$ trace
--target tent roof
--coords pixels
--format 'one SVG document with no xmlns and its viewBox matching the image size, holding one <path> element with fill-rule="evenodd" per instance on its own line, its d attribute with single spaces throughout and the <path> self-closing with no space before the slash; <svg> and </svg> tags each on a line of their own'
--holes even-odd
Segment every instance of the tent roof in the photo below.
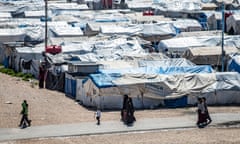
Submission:
<svg viewBox="0 0 240 144">
<path fill-rule="evenodd" d="M 11 18 L 12 17 L 10 13 L 8 12 L 0 12 L 0 18 Z"/>
<path fill-rule="evenodd" d="M 142 83 L 149 83 L 164 82 L 164 79 L 167 80 L 168 76 L 171 77 L 171 75 L 177 76 L 179 77 L 183 77 L 183 73 L 185 75 L 191 74 L 192 75 L 200 73 L 201 74 L 212 73 L 213 71 L 211 67 L 209 66 L 195 66 L 191 67 L 165 67 L 167 68 L 148 67 L 124 69 L 112 69 L 104 70 L 100 71 L 103 73 L 95 74 L 90 74 L 90 77 L 97 87 L 102 88 L 124 85 Z"/>
<path fill-rule="evenodd" d="M 222 51 L 222 50 L 221 46 L 218 46 L 214 47 L 201 47 L 191 48 L 189 49 L 191 52 L 193 56 L 197 56 L 212 55 L 221 55 Z M 240 51 L 237 48 L 233 47 L 224 47 L 224 52 L 225 50 L 226 54 L 237 53 Z"/>
<path fill-rule="evenodd" d="M 195 64 L 188 60 L 184 58 L 170 58 L 172 59 L 168 59 L 154 60 L 144 60 L 137 62 L 139 63 L 139 67 L 168 67 L 166 66 L 171 67 L 186 67 L 195 66 Z"/>
<path fill-rule="evenodd" d="M 132 12 L 134 13 L 130 13 L 124 14 L 132 20 L 130 21 L 136 22 L 134 21 L 139 22 L 151 22 L 166 21 L 170 21 L 173 19 L 165 17 L 161 15 L 145 16 L 144 17 L 142 12 Z"/>
<path fill-rule="evenodd" d="M 38 18 L 45 16 L 45 11 L 43 10 L 39 10 L 37 11 L 24 11 L 25 18 L 26 17 L 40 17 Z"/>
<path fill-rule="evenodd" d="M 55 33 L 57 37 L 59 37 L 66 36 L 64 37 L 71 36 L 83 36 L 83 34 L 82 30 L 78 27 L 72 27 L 69 26 L 65 27 L 54 27 L 50 29 Z"/>
<path fill-rule="evenodd" d="M 70 3 L 49 3 L 48 5 L 49 9 L 54 9 L 69 10 L 88 10 L 88 6 L 85 4 Z"/>
<path fill-rule="evenodd" d="M 207 36 L 205 35 L 210 36 L 220 36 L 222 33 L 223 32 L 219 30 L 216 30 L 212 31 L 201 31 L 187 32 L 182 32 L 175 37 L 186 37 L 201 36 Z"/>
</svg>

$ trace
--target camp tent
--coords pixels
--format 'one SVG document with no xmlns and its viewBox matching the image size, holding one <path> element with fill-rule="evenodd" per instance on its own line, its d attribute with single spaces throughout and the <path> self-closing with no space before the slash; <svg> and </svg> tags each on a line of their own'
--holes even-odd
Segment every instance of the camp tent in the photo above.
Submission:
<svg viewBox="0 0 240 144">
<path fill-rule="evenodd" d="M 222 63 L 222 57 L 221 59 L 222 53 L 222 49 L 219 45 L 218 47 L 201 47 L 191 48 L 184 52 L 185 53 L 181 56 L 187 59 L 196 64 L 200 65 L 204 64 L 208 64 L 216 66 L 220 66 Z M 233 47 L 224 47 L 225 55 L 225 64 L 229 59 L 230 58 L 229 55 L 231 54 L 238 53 L 239 51 L 237 48 Z"/>
<path fill-rule="evenodd" d="M 197 102 L 197 97 L 205 96 L 207 99 L 209 104 L 227 104 L 240 103 L 240 98 L 238 94 L 240 87 L 240 75 L 237 73 L 199 73 L 180 75 L 169 75 L 147 74 L 128 74 L 122 75 L 111 73 L 113 74 L 99 74 L 91 75 L 89 80 L 81 81 L 82 85 L 83 91 L 77 93 L 81 94 L 81 101 L 84 105 L 89 106 L 96 107 L 100 107 L 104 109 L 121 109 L 122 99 L 124 94 L 126 94 L 133 98 L 133 103 L 136 108 L 150 108 L 162 106 L 172 106 L 168 100 L 176 101 L 182 98 L 181 103 L 175 103 L 176 106 L 183 106 L 192 105 Z"/>
<path fill-rule="evenodd" d="M 160 105 L 164 106 L 164 101 L 168 95 L 168 98 L 181 98 L 182 96 L 186 96 L 188 90 L 183 92 L 180 87 L 184 88 L 187 83 L 183 84 L 185 80 L 191 80 L 182 75 L 183 73 L 188 74 L 193 74 L 193 75 L 198 73 L 202 74 L 207 73 L 211 73 L 212 69 L 207 66 L 200 67 L 196 66 L 191 67 L 168 67 L 162 68 L 152 67 L 148 67 L 120 69 L 112 69 L 100 70 L 101 73 L 95 74 L 91 74 L 90 78 L 80 81 L 82 86 L 81 91 L 76 92 L 78 98 L 84 105 L 96 107 L 99 106 L 106 109 L 120 109 L 122 102 L 122 95 L 127 94 L 132 97 L 133 97 L 133 101 L 136 108 L 144 108 L 157 107 Z M 191 83 L 197 83 L 201 79 L 193 76 L 196 81 Z M 205 85 L 200 81 L 198 88 L 202 86 L 199 85 Z M 174 92 L 177 88 L 180 92 Z M 189 84 L 194 87 L 196 87 L 189 83 Z M 179 85 L 184 84 L 181 86 Z"/>
<path fill-rule="evenodd" d="M 240 14 L 234 14 L 230 16 L 229 16 L 226 21 L 226 31 L 230 34 L 240 34 Z"/>
</svg>

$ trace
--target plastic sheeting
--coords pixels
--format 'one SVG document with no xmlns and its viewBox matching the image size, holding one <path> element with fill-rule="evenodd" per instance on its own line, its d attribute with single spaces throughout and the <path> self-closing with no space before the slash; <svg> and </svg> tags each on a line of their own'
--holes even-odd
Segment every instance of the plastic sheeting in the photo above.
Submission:
<svg viewBox="0 0 240 144">
<path fill-rule="evenodd" d="M 158 49 L 163 52 L 167 51 L 170 52 L 182 53 L 186 51 L 187 49 L 197 47 L 215 46 L 219 46 L 221 43 L 221 36 L 198 36 L 200 37 L 195 36 L 197 37 L 192 37 L 174 38 L 170 39 L 161 41 L 158 46 Z M 240 37 L 238 36 L 225 36 L 224 39 L 224 44 L 225 46 L 234 47 L 239 47 L 240 45 Z"/>
<path fill-rule="evenodd" d="M 103 14 L 99 15 L 95 15 L 94 20 L 96 22 L 128 22 L 129 20 L 128 18 L 121 14 Z"/>
<path fill-rule="evenodd" d="M 174 36 L 176 35 L 176 31 L 172 24 L 142 24 L 140 25 L 135 25 L 123 26 L 119 26 L 113 25 L 112 27 L 110 26 L 101 26 L 101 33 L 106 34 L 120 34 L 135 35 L 139 35 L 143 37 L 147 37 L 152 36 L 150 37 L 157 36 L 165 36 L 167 35 Z"/>
<path fill-rule="evenodd" d="M 192 0 L 191 1 L 187 0 L 181 1 L 177 0 L 169 1 L 158 0 L 154 0 L 153 3 L 158 5 L 155 6 L 158 6 L 158 9 L 163 9 L 165 11 L 195 11 L 200 10 L 202 9 L 200 1 L 196 1 Z"/>
<path fill-rule="evenodd" d="M 108 87 L 114 85 L 115 85 L 112 81 L 121 77 L 126 74 L 134 74 L 138 75 L 147 74 L 178 74 L 201 73 L 209 73 L 213 72 L 213 68 L 212 70 L 211 66 L 193 66 L 191 67 L 150 67 L 133 68 L 125 69 L 109 69 L 101 70 L 99 71 L 103 74 L 94 74 L 90 75 L 96 85 L 101 88 L 102 87 Z"/>
<path fill-rule="evenodd" d="M 0 18 L 11 18 L 12 17 L 10 13 L 6 12 L 0 12 Z"/>
<path fill-rule="evenodd" d="M 173 58 L 171 59 L 154 60 L 152 61 L 148 60 L 140 61 L 138 63 L 140 68 L 141 67 L 172 67 L 176 66 L 180 67 L 195 66 L 195 64 L 188 60 L 184 58 Z"/>
<path fill-rule="evenodd" d="M 185 53 L 181 56 L 191 61 L 196 64 L 209 64 L 217 66 L 222 64 L 221 54 L 222 56 L 222 49 L 219 45 L 218 47 L 203 47 L 191 48 L 184 52 Z M 229 55 L 231 54 L 238 53 L 239 51 L 237 48 L 233 47 L 224 47 L 225 55 L 225 61 L 228 61 L 229 59 Z"/>
<path fill-rule="evenodd" d="M 26 35 L 21 29 L 0 29 L 0 42 L 4 43 L 7 42 L 23 42 Z"/>
<path fill-rule="evenodd" d="M 183 106 L 187 106 L 187 104 L 194 105 L 197 101 L 197 97 L 203 96 L 207 98 L 208 103 L 213 104 L 225 104 L 240 103 L 240 98 L 238 93 L 240 89 L 240 75 L 237 73 L 210 73 L 206 74 L 201 73 L 193 74 L 186 74 L 170 75 L 148 74 L 126 74 L 122 75 L 116 74 L 107 75 L 105 74 L 101 74 L 91 75 L 91 79 L 89 79 L 83 83 L 83 89 L 82 93 L 86 98 L 91 99 L 95 103 L 85 103 L 86 105 L 91 104 L 91 106 L 96 106 L 101 103 L 102 108 L 121 108 L 119 102 L 124 94 L 127 94 L 134 99 L 133 100 L 137 108 L 147 108 L 163 106 L 168 104 L 166 100 L 172 100 L 174 101 L 180 98 L 185 97 L 188 101 Z"/>
<path fill-rule="evenodd" d="M 56 37 L 70 37 L 79 36 L 83 36 L 83 34 L 82 30 L 78 27 L 72 27 L 69 26 L 65 27 L 59 27 L 49 28 L 52 30 Z"/>
<path fill-rule="evenodd" d="M 137 73 L 154 74 L 173 74 L 190 73 L 209 73 L 213 72 L 213 68 L 212 70 L 211 66 L 200 66 L 182 67 L 177 66 L 173 67 L 173 66 L 171 67 L 145 67 L 125 69 L 110 69 L 100 70 L 100 72 L 106 74 L 106 73 L 111 74 L 111 73 L 118 74 L 132 74 Z"/>
<path fill-rule="evenodd" d="M 240 73 L 240 55 L 235 55 L 237 56 L 233 56 L 231 60 L 229 62 L 227 67 L 228 71 L 235 71 Z"/>
</svg>

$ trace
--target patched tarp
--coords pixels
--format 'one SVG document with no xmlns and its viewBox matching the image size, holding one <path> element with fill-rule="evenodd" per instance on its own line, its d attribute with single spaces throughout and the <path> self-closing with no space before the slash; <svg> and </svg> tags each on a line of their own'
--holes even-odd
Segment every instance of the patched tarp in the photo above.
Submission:
<svg viewBox="0 0 240 144">
<path fill-rule="evenodd" d="M 235 55 L 237 56 L 233 56 L 231 60 L 229 60 L 228 65 L 227 67 L 228 71 L 235 71 L 240 73 L 240 55 Z"/>
<path fill-rule="evenodd" d="M 82 80 L 82 87 L 84 88 L 77 92 L 81 95 L 81 100 L 84 105 L 112 109 L 112 108 L 121 109 L 122 99 L 125 94 L 133 98 L 133 101 L 135 108 L 149 108 L 163 106 L 168 106 L 168 100 L 173 100 L 174 104 L 178 105 L 177 99 L 178 100 L 182 101 L 181 106 L 194 105 L 197 101 L 197 97 L 206 97 L 209 104 L 240 104 L 240 98 L 238 93 L 240 89 L 240 76 L 238 73 L 228 72 L 223 73 L 203 73 L 181 74 L 170 75 L 162 74 L 146 74 L 142 73 L 134 74 L 123 74 L 123 75 L 115 73 L 107 74 L 102 74 L 90 75 L 91 78 L 83 82 Z"/>
<path fill-rule="evenodd" d="M 115 25 L 111 26 L 107 25 L 107 26 L 102 25 L 100 29 L 101 29 L 101 33 L 106 34 L 118 34 L 135 35 L 140 35 L 141 37 L 145 37 L 162 36 L 175 36 L 176 34 L 176 30 L 173 26 L 172 24 L 168 24 L 164 23 L 166 24 L 144 24 L 138 25 L 120 26 Z"/>
</svg>

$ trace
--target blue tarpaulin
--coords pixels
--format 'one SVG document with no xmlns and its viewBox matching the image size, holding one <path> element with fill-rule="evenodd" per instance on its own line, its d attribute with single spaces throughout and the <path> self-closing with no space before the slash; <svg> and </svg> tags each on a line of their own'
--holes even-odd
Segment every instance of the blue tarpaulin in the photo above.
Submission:
<svg viewBox="0 0 240 144">
<path fill-rule="evenodd" d="M 240 56 L 234 56 L 230 61 L 228 65 L 228 71 L 235 71 L 240 73 Z"/>
<path fill-rule="evenodd" d="M 200 66 L 184 67 L 161 67 L 160 70 L 160 74 L 173 74 L 188 73 L 212 73 L 213 71 L 212 67 L 208 65 L 204 65 L 206 66 Z"/>
<path fill-rule="evenodd" d="M 111 87 L 117 86 L 111 81 L 118 79 L 117 78 L 121 77 L 121 74 L 114 73 L 110 74 L 105 74 L 102 73 L 98 74 L 90 74 L 90 77 L 96 86 L 100 88 Z"/>
<path fill-rule="evenodd" d="M 180 66 L 174 67 L 142 67 L 138 68 L 118 69 L 104 69 L 99 71 L 102 73 L 117 73 L 121 74 L 128 73 L 137 73 L 154 74 L 172 74 L 189 73 L 209 73 L 213 72 L 213 70 L 211 66 L 207 65 L 202 65 L 204 66 L 192 66 L 178 67 Z"/>
<path fill-rule="evenodd" d="M 191 73 L 212 73 L 213 71 L 212 67 L 207 65 L 205 66 L 201 66 L 183 67 L 159 67 L 161 68 L 153 67 L 142 67 L 138 68 L 118 69 L 103 69 L 98 71 L 101 73 L 97 74 L 91 74 L 90 77 L 97 87 L 102 87 L 100 88 L 109 87 L 115 86 L 117 85 L 113 83 L 113 81 L 119 78 L 124 74 L 134 74 L 138 73 L 149 74 L 172 74 Z"/>
<path fill-rule="evenodd" d="M 66 77 L 65 80 L 65 92 L 66 96 L 70 97 L 74 99 L 76 98 L 76 79 L 74 78 L 70 78 Z"/>
</svg>

